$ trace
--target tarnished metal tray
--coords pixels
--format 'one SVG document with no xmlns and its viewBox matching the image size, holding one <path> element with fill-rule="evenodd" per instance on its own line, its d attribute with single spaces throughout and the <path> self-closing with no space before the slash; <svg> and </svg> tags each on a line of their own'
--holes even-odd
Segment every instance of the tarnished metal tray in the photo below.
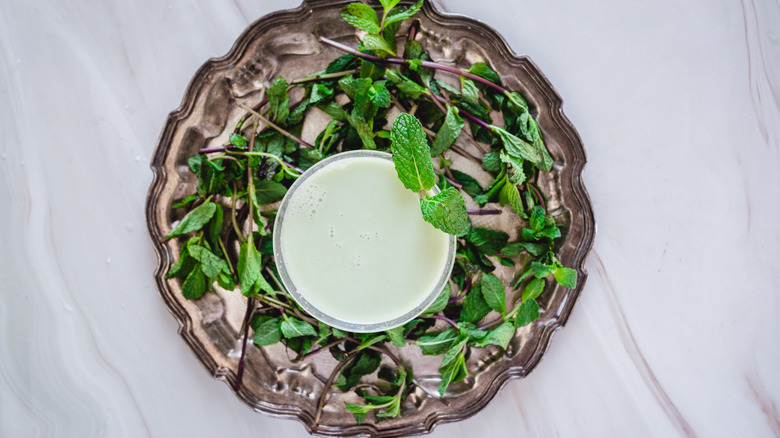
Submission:
<svg viewBox="0 0 780 438">
<path fill-rule="evenodd" d="M 470 18 L 439 13 L 428 1 L 418 16 L 421 30 L 416 38 L 435 60 L 465 68 L 477 61 L 485 61 L 500 73 L 505 86 L 524 94 L 541 127 L 547 145 L 556 163 L 551 173 L 542 175 L 538 183 L 549 197 L 548 210 L 563 226 L 563 236 L 559 241 L 559 260 L 579 273 L 578 287 L 572 290 L 550 283 L 539 299 L 543 314 L 535 323 L 518 330 L 506 353 L 492 347 L 472 350 L 466 362 L 471 373 L 467 379 L 451 386 L 443 400 L 436 393 L 440 357 L 424 357 L 415 345 L 394 350 L 402 360 L 413 365 L 419 384 L 406 400 L 402 417 L 378 423 L 370 417 L 358 426 L 343 401 L 359 402 L 353 394 L 325 388 L 325 380 L 337 363 L 328 353 L 315 355 L 297 363 L 291 363 L 292 356 L 281 344 L 263 348 L 249 346 L 242 384 L 236 395 L 254 410 L 281 417 L 296 418 L 312 433 L 327 435 L 358 435 L 396 436 L 429 432 L 437 423 L 462 420 L 481 410 L 511 377 L 525 377 L 538 364 L 550 344 L 552 334 L 565 323 L 588 276 L 583 266 L 596 234 L 592 208 L 580 175 L 586 162 L 582 141 L 561 110 L 562 100 L 539 69 L 525 56 L 517 56 L 495 30 Z M 225 56 L 207 61 L 195 74 L 178 109 L 169 114 L 151 163 L 154 174 L 146 205 L 147 223 L 159 260 L 154 276 L 163 301 L 180 324 L 179 333 L 212 376 L 234 386 L 239 358 L 238 338 L 247 300 L 238 292 L 217 290 L 194 302 L 182 298 L 180 280 L 165 280 L 165 274 L 180 252 L 180 241 L 163 239 L 182 212 L 171 209 L 172 201 L 194 193 L 198 179 L 188 171 L 186 160 L 200 148 L 223 145 L 242 112 L 237 103 L 256 104 L 260 99 L 259 91 L 280 75 L 292 80 L 322 69 L 340 53 L 317 42 L 319 34 L 354 47 L 358 43 L 354 29 L 339 17 L 338 11 L 347 1 L 306 0 L 298 9 L 273 13 L 251 24 Z M 472 218 L 477 225 L 503 229 L 515 238 L 520 220 L 507 212 L 501 215 Z M 472 162 L 453 155 L 453 162 L 485 183 L 487 176 Z M 501 266 L 496 274 L 508 284 L 516 272 Z M 325 407 L 318 415 L 316 407 L 323 390 L 327 390 Z M 465 140 L 461 145 L 477 156 L 482 152 Z"/>
</svg>

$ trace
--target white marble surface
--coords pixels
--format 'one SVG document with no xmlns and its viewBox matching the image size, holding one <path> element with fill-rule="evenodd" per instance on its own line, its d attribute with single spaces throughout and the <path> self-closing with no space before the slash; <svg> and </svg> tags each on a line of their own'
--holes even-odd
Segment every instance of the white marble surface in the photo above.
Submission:
<svg viewBox="0 0 780 438">
<path fill-rule="evenodd" d="M 517 52 L 529 54 L 565 98 L 564 110 L 584 138 L 589 160 L 585 175 L 600 231 L 587 266 L 591 277 L 566 328 L 557 334 L 546 357 L 528 379 L 510 382 L 489 406 L 470 420 L 438 427 L 432 436 L 652 436 L 751 437 L 780 436 L 780 297 L 780 3 L 776 0 L 625 1 L 621 0 L 536 2 L 441 0 L 441 8 L 479 18 L 499 30 Z M 248 23 L 275 9 L 297 7 L 297 1 L 51 1 L 1 0 L 0 13 L 0 437 L 63 436 L 306 436 L 301 424 L 250 412 L 223 384 L 210 378 L 176 333 L 176 324 L 165 308 L 151 280 L 156 261 L 145 228 L 143 207 L 151 176 L 148 163 L 167 113 L 176 108 L 193 73 L 208 58 L 223 55 Z"/>
</svg>

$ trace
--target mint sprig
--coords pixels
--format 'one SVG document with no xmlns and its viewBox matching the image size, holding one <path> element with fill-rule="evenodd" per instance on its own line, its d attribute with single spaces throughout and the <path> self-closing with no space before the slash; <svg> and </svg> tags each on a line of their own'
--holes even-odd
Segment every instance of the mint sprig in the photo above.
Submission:
<svg viewBox="0 0 780 438">
<path fill-rule="evenodd" d="M 431 189 L 435 183 L 436 175 L 433 169 L 430 150 L 422 125 L 416 117 L 406 113 L 401 113 L 393 123 L 391 133 L 391 149 L 393 153 L 393 159 L 398 176 L 400 180 L 406 188 L 421 194 Z M 423 219 L 435 227 L 449 234 L 460 236 L 468 232 L 471 227 L 463 197 L 456 189 L 449 187 L 434 195 L 425 194 L 420 201 Z"/>
</svg>

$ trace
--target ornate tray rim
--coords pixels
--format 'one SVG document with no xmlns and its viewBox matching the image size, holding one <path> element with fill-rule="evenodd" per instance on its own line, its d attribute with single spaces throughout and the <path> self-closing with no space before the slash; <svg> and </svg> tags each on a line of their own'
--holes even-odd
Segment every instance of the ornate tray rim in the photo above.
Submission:
<svg viewBox="0 0 780 438">
<path fill-rule="evenodd" d="M 564 114 L 562 108 L 563 100 L 546 77 L 527 55 L 517 55 L 497 31 L 481 21 L 459 14 L 439 12 L 429 0 L 424 3 L 423 13 L 434 22 L 441 25 L 467 26 L 470 31 L 480 33 L 492 44 L 510 65 L 520 68 L 527 63 L 535 72 L 531 77 L 551 102 L 551 116 L 553 123 L 565 136 L 573 147 L 574 161 L 569 163 L 571 180 L 567 181 L 584 219 L 583 237 L 574 253 L 572 262 L 579 275 L 577 287 L 571 291 L 558 317 L 541 329 L 539 340 L 527 366 L 510 366 L 495 376 L 473 404 L 457 411 L 436 412 L 426 417 L 424 422 L 406 426 L 382 429 L 370 424 L 355 425 L 344 428 L 315 424 L 312 416 L 299 408 L 270 404 L 253 396 L 242 386 L 237 392 L 234 388 L 236 376 L 232 370 L 218 366 L 192 331 L 193 322 L 186 310 L 173 298 L 173 292 L 163 278 L 171 263 L 171 251 L 159 226 L 155 207 L 168 174 L 163 164 L 171 148 L 171 140 L 178 123 L 190 115 L 194 107 L 201 83 L 212 71 L 235 63 L 255 37 L 278 23 L 291 21 L 312 13 L 319 7 L 350 3 L 355 0 L 305 0 L 295 9 L 275 11 L 253 22 L 242 32 L 226 55 L 208 59 L 196 72 L 186 88 L 181 104 L 167 116 L 163 130 L 158 139 L 150 165 L 154 177 L 147 195 L 145 214 L 151 239 L 158 261 L 154 274 L 156 287 L 167 307 L 179 324 L 178 332 L 211 376 L 226 383 L 239 399 L 255 411 L 278 417 L 295 419 L 302 423 L 309 433 L 330 436 L 351 436 L 363 434 L 386 437 L 430 433 L 437 424 L 459 421 L 470 417 L 484 408 L 510 379 L 525 377 L 536 367 L 550 346 L 553 334 L 565 325 L 586 282 L 588 275 L 584 265 L 595 239 L 596 225 L 590 198 L 582 180 L 582 173 L 587 160 L 582 140 L 573 125 Z"/>
</svg>

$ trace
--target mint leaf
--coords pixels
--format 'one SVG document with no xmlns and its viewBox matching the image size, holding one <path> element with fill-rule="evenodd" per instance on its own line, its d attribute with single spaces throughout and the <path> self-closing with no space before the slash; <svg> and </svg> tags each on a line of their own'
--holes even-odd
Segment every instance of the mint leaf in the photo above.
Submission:
<svg viewBox="0 0 780 438">
<path fill-rule="evenodd" d="M 498 151 L 492 151 L 484 154 L 482 162 L 482 168 L 488 172 L 497 173 L 501 170 L 501 162 L 500 157 Z"/>
<path fill-rule="evenodd" d="M 535 257 L 537 257 L 548 251 L 550 248 L 549 244 L 536 243 L 524 242 L 519 245 L 530 254 Z"/>
<path fill-rule="evenodd" d="M 172 231 L 168 233 L 167 238 L 177 237 L 202 228 L 213 216 L 216 210 L 216 204 L 208 201 L 194 209 L 187 214 Z"/>
<path fill-rule="evenodd" d="M 493 310 L 498 312 L 503 315 L 506 315 L 505 304 L 505 288 L 503 282 L 496 277 L 490 274 L 483 274 L 483 275 L 479 283 L 479 288 L 488 306 Z"/>
<path fill-rule="evenodd" d="M 474 245 L 475 247 L 486 255 L 491 256 L 498 254 L 506 244 L 509 238 L 508 234 L 502 231 L 479 227 L 475 227 L 470 230 L 466 236 L 466 240 Z"/>
<path fill-rule="evenodd" d="M 461 87 L 460 94 L 461 98 L 467 102 L 474 104 L 478 104 L 479 95 L 479 91 L 476 86 L 473 80 L 461 76 Z"/>
<path fill-rule="evenodd" d="M 480 288 L 475 287 L 466 295 L 459 319 L 462 322 L 466 322 L 475 323 L 485 317 L 489 313 L 491 309 L 485 300 Z"/>
<path fill-rule="evenodd" d="M 449 349 L 455 342 L 458 338 L 458 333 L 453 327 L 449 327 L 443 331 L 438 333 L 428 334 L 421 336 L 415 343 L 421 350 L 423 355 L 440 355 Z"/>
<path fill-rule="evenodd" d="M 184 277 L 186 278 L 193 269 L 197 262 L 189 253 L 188 247 L 189 245 L 189 241 L 188 244 L 183 245 L 178 259 L 173 266 L 169 269 L 166 279 L 178 277 Z"/>
<path fill-rule="evenodd" d="M 545 215 L 545 210 L 540 206 L 534 206 L 530 213 L 529 221 L 529 225 L 534 231 L 539 232 L 545 227 L 545 223 L 544 219 Z"/>
<path fill-rule="evenodd" d="M 353 362 L 342 370 L 342 373 L 337 380 L 337 385 L 342 391 L 346 391 L 353 387 L 365 375 L 371 374 L 379 368 L 381 361 L 381 354 L 373 350 L 362 350 L 358 358 Z"/>
<path fill-rule="evenodd" d="M 557 267 L 553 273 L 555 278 L 558 283 L 568 288 L 573 289 L 577 286 L 577 272 L 572 269 L 564 267 Z"/>
<path fill-rule="evenodd" d="M 497 327 L 489 331 L 488 335 L 475 345 L 482 347 L 488 345 L 497 345 L 504 349 L 506 349 L 514 336 L 516 331 L 515 325 L 510 321 L 506 321 Z"/>
<path fill-rule="evenodd" d="M 456 344 L 451 347 L 444 355 L 440 369 L 441 379 L 438 389 L 441 396 L 443 396 L 446 390 L 451 383 L 465 379 L 467 376 L 467 371 L 465 364 L 464 348 L 467 342 L 467 338 L 464 338 Z"/>
<path fill-rule="evenodd" d="M 386 330 L 385 333 L 395 347 L 402 347 L 406 345 L 404 334 L 404 325 L 388 330 Z"/>
<path fill-rule="evenodd" d="M 273 289 L 267 282 L 262 274 L 262 257 L 253 243 L 246 241 L 241 245 L 239 253 L 238 267 L 238 271 L 242 294 L 249 297 L 257 293 L 258 289 L 262 290 L 268 293 L 274 293 Z"/>
<path fill-rule="evenodd" d="M 255 189 L 256 199 L 259 204 L 266 204 L 273 203 L 282 199 L 287 192 L 287 188 L 280 183 L 272 180 L 261 180 L 255 182 Z"/>
<path fill-rule="evenodd" d="M 289 317 L 285 316 L 280 326 L 281 334 L 286 338 L 293 338 L 305 336 L 317 336 L 317 331 L 311 324 L 293 317 Z"/>
<path fill-rule="evenodd" d="M 435 196 L 427 196 L 420 200 L 423 218 L 437 228 L 449 234 L 457 236 L 461 236 L 467 233 L 471 226 L 463 197 L 454 187 L 448 187 Z"/>
<path fill-rule="evenodd" d="M 350 75 L 339 80 L 338 85 L 350 99 L 354 101 L 358 95 L 363 94 L 363 95 L 367 94 L 368 90 L 372 83 L 371 78 L 355 78 Z"/>
<path fill-rule="evenodd" d="M 394 69 L 387 69 L 386 75 L 390 81 L 394 83 L 399 90 L 401 91 L 402 97 L 407 97 L 413 99 L 418 99 L 421 94 L 428 94 L 426 89 Z"/>
<path fill-rule="evenodd" d="M 532 144 L 529 143 L 510 133 L 502 128 L 491 125 L 491 129 L 498 134 L 502 141 L 508 154 L 515 157 L 527 160 L 538 166 L 542 160 L 541 156 L 536 151 Z"/>
<path fill-rule="evenodd" d="M 460 135 L 465 124 L 465 123 L 459 114 L 459 110 L 457 108 L 448 105 L 444 123 L 439 130 L 432 144 L 430 155 L 435 156 L 441 155 L 443 153 L 452 146 Z"/>
<path fill-rule="evenodd" d="M 316 105 L 325 101 L 331 98 L 334 94 L 334 90 L 331 88 L 323 84 L 318 83 L 312 86 L 311 93 L 309 100 L 309 105 Z"/>
<path fill-rule="evenodd" d="M 500 78 L 497 72 L 496 73 L 493 69 L 483 62 L 475 62 L 472 66 L 468 71 L 469 72 L 476 75 L 488 80 L 497 84 L 501 84 Z"/>
<path fill-rule="evenodd" d="M 351 3 L 341 9 L 340 14 L 345 21 L 357 28 L 371 34 L 378 34 L 380 30 L 379 19 L 374 9 L 367 5 L 362 3 Z"/>
<path fill-rule="evenodd" d="M 521 196 L 518 187 L 511 183 L 505 183 L 502 187 L 499 193 L 499 202 L 501 206 L 508 204 L 516 214 L 522 217 L 525 213 L 524 212 Z"/>
<path fill-rule="evenodd" d="M 436 314 L 444 310 L 448 303 L 450 298 L 451 292 L 451 288 L 449 283 L 447 283 L 435 300 L 423 313 L 423 315 L 431 315 Z"/>
<path fill-rule="evenodd" d="M 383 38 L 379 36 L 370 34 L 364 37 L 362 41 L 362 50 L 371 50 L 377 53 L 377 55 L 395 56 L 395 48 L 391 47 L 387 41 Z"/>
<path fill-rule="evenodd" d="M 461 334 L 469 337 L 468 343 L 473 343 L 482 339 L 486 337 L 489 332 L 479 329 L 474 323 L 469 323 L 459 322 L 457 324 Z"/>
<path fill-rule="evenodd" d="M 430 150 L 420 121 L 413 115 L 402 113 L 394 120 L 391 131 L 391 148 L 393 156 L 393 161 L 400 180 L 406 188 L 418 192 L 430 190 L 435 183 L 435 175 L 430 155 Z"/>
<path fill-rule="evenodd" d="M 515 92 L 511 92 L 506 94 L 507 98 L 508 98 L 507 103 L 508 109 L 512 112 L 519 115 L 524 113 L 528 113 L 528 105 L 525 99 L 519 93 Z"/>
<path fill-rule="evenodd" d="M 196 300 L 202 297 L 206 290 L 207 286 L 206 278 L 199 264 L 196 264 L 194 268 L 186 278 L 182 285 L 182 295 L 188 300 Z"/>
<path fill-rule="evenodd" d="M 376 145 L 374 141 L 373 124 L 373 118 L 367 121 L 361 117 L 354 116 L 355 110 L 353 110 L 353 114 L 349 115 L 347 119 L 351 126 L 354 128 L 361 140 L 365 149 L 374 150 L 376 149 Z"/>
<path fill-rule="evenodd" d="M 553 161 L 543 141 L 542 136 L 541 129 L 535 119 L 529 117 L 529 131 L 533 139 L 532 145 L 541 156 L 542 158 L 542 163 L 538 166 L 542 171 L 548 172 L 552 169 Z"/>
<path fill-rule="evenodd" d="M 233 133 L 232 132 L 229 136 L 229 140 L 232 145 L 237 147 L 240 148 L 245 148 L 248 146 L 248 142 L 247 138 L 244 137 L 239 134 Z"/>
<path fill-rule="evenodd" d="M 538 303 L 533 299 L 529 299 L 522 302 L 518 310 L 514 320 L 514 325 L 517 327 L 521 327 L 529 324 L 539 318 L 540 315 Z"/>
<path fill-rule="evenodd" d="M 221 287 L 227 291 L 233 291 L 236 286 L 232 276 L 223 272 L 217 276 L 217 282 Z"/>
<path fill-rule="evenodd" d="M 536 278 L 545 278 L 552 274 L 555 268 L 555 267 L 541 263 L 542 262 L 533 261 L 531 264 L 531 271 Z"/>
<path fill-rule="evenodd" d="M 514 185 L 520 185 L 524 183 L 526 179 L 526 176 L 523 170 L 523 160 L 519 158 L 511 156 L 503 151 L 501 151 L 499 157 L 502 162 L 508 165 L 507 170 L 508 182 Z"/>
<path fill-rule="evenodd" d="M 270 110 L 269 113 L 273 121 L 280 124 L 284 124 L 289 115 L 289 97 L 287 91 L 287 81 L 282 77 L 278 77 L 268 89 L 269 106 Z"/>
<path fill-rule="evenodd" d="M 259 346 L 266 346 L 275 344 L 281 340 L 282 334 L 280 327 L 280 319 L 275 317 L 263 320 L 255 329 L 254 343 Z"/>
<path fill-rule="evenodd" d="M 397 21 L 401 21 L 410 18 L 416 14 L 421 8 L 423 4 L 423 0 L 420 0 L 419 2 L 413 5 L 408 8 L 404 8 L 398 7 L 391 10 L 386 16 L 384 21 L 384 25 L 387 26 Z"/>
<path fill-rule="evenodd" d="M 399 0 L 379 0 L 382 5 L 385 12 L 389 11 L 401 1 Z"/>
<path fill-rule="evenodd" d="M 222 272 L 226 274 L 230 273 L 227 263 L 222 259 L 214 254 L 206 248 L 202 246 L 189 246 L 189 252 L 192 256 L 192 257 L 199 261 L 204 274 L 209 278 L 214 279 Z"/>
<path fill-rule="evenodd" d="M 534 299 L 538 297 L 543 291 L 547 281 L 543 278 L 535 278 L 528 283 L 524 288 L 522 294 L 522 298 L 521 298 L 523 302 L 530 299 Z"/>
<path fill-rule="evenodd" d="M 171 207 L 173 209 L 186 207 L 194 201 L 200 198 L 199 197 L 198 195 L 192 195 L 187 197 L 186 197 L 172 204 Z"/>
<path fill-rule="evenodd" d="M 373 84 L 367 89 L 367 94 L 371 102 L 375 105 L 382 108 L 388 108 L 391 104 L 391 96 L 389 91 L 385 85 L 386 81 L 378 81 Z"/>
<path fill-rule="evenodd" d="M 467 337 L 460 337 L 460 339 L 445 352 L 442 359 L 441 366 L 443 367 L 453 363 L 457 360 L 458 356 L 462 355 L 468 340 Z"/>
<path fill-rule="evenodd" d="M 370 405 L 359 405 L 346 402 L 345 401 L 345 405 L 352 414 L 358 424 L 362 424 L 365 420 L 368 413 L 376 408 L 376 406 Z"/>
<path fill-rule="evenodd" d="M 216 206 L 215 212 L 209 222 L 208 229 L 208 236 L 209 242 L 215 249 L 219 246 L 218 242 L 222 229 L 224 217 L 224 212 L 222 206 L 218 204 L 215 204 Z"/>
</svg>

